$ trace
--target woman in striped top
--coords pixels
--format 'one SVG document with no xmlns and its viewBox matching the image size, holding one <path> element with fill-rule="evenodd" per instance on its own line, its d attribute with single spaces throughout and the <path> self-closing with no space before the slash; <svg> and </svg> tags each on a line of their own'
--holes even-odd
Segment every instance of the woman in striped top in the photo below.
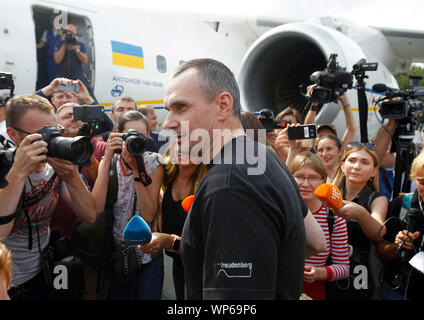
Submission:
<svg viewBox="0 0 424 320">
<path fill-rule="evenodd" d="M 295 157 L 290 164 L 290 169 L 298 185 L 302 197 L 315 218 L 323 230 L 326 238 L 326 251 L 306 259 L 304 270 L 304 284 L 303 289 L 306 294 L 315 300 L 325 300 L 325 282 L 330 281 L 334 281 L 347 278 L 349 274 L 349 255 L 347 229 L 345 221 L 342 217 L 335 216 L 332 225 L 332 233 L 329 232 L 328 215 L 328 211 L 326 207 L 314 194 L 314 190 L 327 179 L 327 173 L 325 163 L 318 155 L 307 152 L 303 152 Z M 331 264 L 327 265 L 327 261 L 331 261 Z"/>
</svg>

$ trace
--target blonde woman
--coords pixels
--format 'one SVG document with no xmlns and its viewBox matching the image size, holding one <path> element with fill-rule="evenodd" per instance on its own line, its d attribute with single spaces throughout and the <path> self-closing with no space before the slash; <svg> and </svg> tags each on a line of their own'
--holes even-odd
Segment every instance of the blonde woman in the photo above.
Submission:
<svg viewBox="0 0 424 320">
<path fill-rule="evenodd" d="M 386 231 L 384 225 L 388 209 L 388 202 L 386 197 L 379 192 L 378 179 L 378 163 L 375 144 L 353 142 L 348 144 L 336 172 L 333 182 L 342 192 L 344 200 L 344 205 L 336 214 L 346 219 L 348 234 L 348 241 L 351 248 L 350 265 L 350 276 L 345 288 L 339 288 L 338 297 L 342 299 L 371 299 L 377 279 L 371 276 L 373 266 L 369 261 L 372 256 L 372 244 L 381 240 Z M 354 281 L 358 275 L 361 279 Z"/>
<path fill-rule="evenodd" d="M 11 274 L 11 264 L 12 266 L 11 257 L 11 253 L 7 247 L 1 242 L 0 243 L 0 300 L 10 300 L 10 298 L 7 292 L 9 288 L 11 280 L 12 275 Z"/>
</svg>

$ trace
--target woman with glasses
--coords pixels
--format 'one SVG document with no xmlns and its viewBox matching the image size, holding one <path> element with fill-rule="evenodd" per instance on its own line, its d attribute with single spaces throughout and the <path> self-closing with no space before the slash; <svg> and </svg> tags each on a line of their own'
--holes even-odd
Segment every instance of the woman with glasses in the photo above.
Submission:
<svg viewBox="0 0 424 320">
<path fill-rule="evenodd" d="M 290 164 L 290 169 L 298 185 L 300 193 L 312 214 L 320 225 L 325 235 L 326 241 L 326 251 L 310 257 L 305 260 L 303 291 L 314 300 L 324 300 L 326 297 L 326 282 L 334 281 L 346 278 L 349 274 L 349 254 L 346 224 L 343 218 L 335 216 L 314 194 L 314 190 L 320 185 L 326 181 L 327 176 L 326 167 L 322 159 L 315 154 L 304 152 L 295 157 Z"/>
<path fill-rule="evenodd" d="M 351 252 L 350 261 L 350 275 L 344 286 L 338 286 L 337 299 L 371 299 L 374 289 L 379 280 L 374 275 L 375 267 L 378 267 L 378 260 L 375 254 L 375 247 L 373 243 L 381 240 L 386 231 L 384 225 L 388 209 L 388 202 L 386 197 L 379 192 L 378 175 L 378 168 L 379 164 L 374 144 L 368 143 L 364 144 L 352 142 L 348 144 L 337 169 L 333 182 L 341 191 L 343 195 L 343 207 L 335 213 L 346 219 L 348 234 L 348 240 Z"/>
</svg>

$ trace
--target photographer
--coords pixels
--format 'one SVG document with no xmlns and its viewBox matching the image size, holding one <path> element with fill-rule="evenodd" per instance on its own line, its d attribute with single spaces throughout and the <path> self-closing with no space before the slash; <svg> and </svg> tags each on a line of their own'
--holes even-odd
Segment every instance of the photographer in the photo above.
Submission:
<svg viewBox="0 0 424 320">
<path fill-rule="evenodd" d="M 58 204 L 51 217 L 51 228 L 58 228 L 63 237 L 71 237 L 73 225 L 76 219 L 76 216 L 63 200 L 59 199 Z M 80 128 L 82 124 L 81 121 L 75 121 L 73 117 L 73 107 L 78 105 L 74 103 L 66 103 L 57 109 L 56 116 L 57 122 L 63 129 L 62 135 L 65 137 L 73 138 L 77 136 Z M 87 165 L 82 167 L 80 171 L 81 177 L 89 189 L 90 191 L 97 177 L 97 172 L 99 163 L 95 158 L 93 153 L 90 158 L 90 163 Z"/>
<path fill-rule="evenodd" d="M 398 300 L 403 299 L 414 300 L 418 300 L 422 299 L 422 291 L 424 287 L 424 275 L 407 263 L 414 255 L 423 250 L 424 218 L 424 212 L 422 204 L 424 196 L 424 153 L 422 152 L 412 161 L 411 174 L 411 180 L 414 179 L 417 187 L 410 202 L 406 201 L 406 195 L 395 199 L 390 203 L 387 227 L 387 234 L 384 238 L 385 241 L 380 242 L 377 247 L 380 255 L 387 263 L 386 271 L 384 275 L 385 285 L 383 293 L 383 299 Z"/>
<path fill-rule="evenodd" d="M 9 184 L 0 191 L 0 237 L 12 252 L 12 259 L 15 266 L 12 277 L 11 288 L 8 293 L 12 299 L 18 299 L 27 300 L 44 298 L 48 299 L 52 297 L 52 289 L 44 277 L 50 270 L 46 267 L 44 256 L 49 243 L 49 220 L 60 196 L 81 220 L 90 223 L 94 222 L 96 215 L 94 199 L 81 179 L 75 165 L 71 162 L 62 159 L 47 157 L 48 143 L 42 140 L 42 135 L 36 132 L 45 127 L 56 127 L 56 121 L 53 108 L 47 100 L 36 95 L 20 95 L 9 100 L 6 107 L 6 114 L 7 132 L 16 145 L 13 164 L 5 177 Z"/>
<path fill-rule="evenodd" d="M 129 220 L 135 215 L 141 216 L 151 227 L 157 216 L 159 205 L 159 196 L 164 170 L 159 161 L 159 154 L 145 151 L 141 156 L 130 152 L 131 149 L 123 139 L 123 133 L 127 133 L 132 128 L 145 137 L 147 136 L 147 123 L 143 115 L 137 111 L 133 110 L 120 115 L 117 125 L 118 133 L 112 133 L 108 139 L 104 156 L 100 162 L 97 179 L 93 188 L 93 195 L 95 199 L 97 212 L 109 211 L 108 205 L 112 202 L 113 222 L 113 235 L 115 247 L 114 252 L 119 252 L 123 242 L 123 231 Z M 136 253 L 139 266 L 136 273 L 129 279 L 122 279 L 118 271 L 113 268 L 122 262 L 112 259 L 110 266 L 113 266 L 110 274 L 111 278 L 110 298 L 114 300 L 128 299 L 133 300 L 157 300 L 161 298 L 163 282 L 163 253 L 152 255 L 143 253 L 137 249 Z M 145 174 L 151 178 L 151 183 L 146 185 L 138 171 L 140 167 L 136 158 L 144 162 Z M 111 194 L 110 181 L 114 177 L 117 188 L 115 196 Z M 122 151 L 118 155 L 116 151 Z M 111 175 L 110 171 L 116 173 Z M 111 201 L 111 197 L 115 200 Z"/>
<path fill-rule="evenodd" d="M 54 59 L 57 65 L 56 77 L 63 77 L 75 80 L 83 78 L 82 64 L 86 64 L 88 61 L 88 57 L 86 51 L 85 45 L 81 42 L 76 40 L 77 30 L 76 26 L 72 24 L 68 24 L 65 30 L 63 30 L 62 39 L 55 44 Z"/>
</svg>

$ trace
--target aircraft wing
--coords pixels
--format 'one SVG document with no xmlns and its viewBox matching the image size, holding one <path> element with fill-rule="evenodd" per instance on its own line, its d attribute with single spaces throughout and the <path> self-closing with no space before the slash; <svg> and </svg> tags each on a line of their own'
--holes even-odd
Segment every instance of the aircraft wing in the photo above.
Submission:
<svg viewBox="0 0 424 320">
<path fill-rule="evenodd" d="M 413 62 L 424 62 L 424 31 L 412 30 L 402 30 L 389 28 L 373 27 L 383 33 L 383 34 L 387 39 L 390 43 L 393 49 L 397 55 L 403 58 L 409 59 Z"/>
</svg>

